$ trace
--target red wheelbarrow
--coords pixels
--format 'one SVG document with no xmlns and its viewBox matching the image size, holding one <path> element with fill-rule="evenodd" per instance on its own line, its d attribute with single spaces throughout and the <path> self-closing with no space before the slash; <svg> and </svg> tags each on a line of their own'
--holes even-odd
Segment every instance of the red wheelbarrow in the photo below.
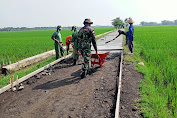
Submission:
<svg viewBox="0 0 177 118">
<path fill-rule="evenodd" d="M 96 55 L 97 54 L 91 54 L 91 66 L 92 68 L 95 64 L 100 65 L 101 69 L 102 67 L 102 66 L 105 61 L 106 56 L 110 53 L 108 52 L 105 53 Z"/>
</svg>

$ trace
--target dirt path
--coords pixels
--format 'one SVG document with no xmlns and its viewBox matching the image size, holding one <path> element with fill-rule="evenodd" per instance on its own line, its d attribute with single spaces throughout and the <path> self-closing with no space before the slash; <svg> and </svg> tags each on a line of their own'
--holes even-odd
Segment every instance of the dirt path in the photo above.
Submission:
<svg viewBox="0 0 177 118">
<path fill-rule="evenodd" d="M 24 82 L 25 87 L 22 91 L 10 92 L 6 92 L 0 95 L 0 116 L 3 118 L 29 118 L 27 117 L 34 118 L 75 118 L 79 117 L 86 118 L 101 118 L 114 117 L 114 113 L 116 90 L 116 83 L 118 66 L 119 58 L 120 53 L 115 53 L 113 54 L 109 54 L 107 57 L 103 68 L 96 68 L 92 70 L 87 78 L 82 79 L 80 78 L 81 60 L 76 66 L 72 66 L 72 60 L 70 59 L 65 62 L 62 62 L 56 65 L 44 72 L 36 76 L 29 79 L 28 81 Z"/>
<path fill-rule="evenodd" d="M 138 104 L 140 98 L 140 94 L 139 89 L 140 82 L 143 78 L 143 75 L 141 73 L 137 72 L 133 64 L 130 62 L 124 60 L 123 65 L 122 83 L 121 93 L 120 100 L 120 118 L 143 118 L 142 114 L 140 114 L 140 106 L 139 108 Z M 125 54 L 124 57 L 126 56 Z"/>
</svg>

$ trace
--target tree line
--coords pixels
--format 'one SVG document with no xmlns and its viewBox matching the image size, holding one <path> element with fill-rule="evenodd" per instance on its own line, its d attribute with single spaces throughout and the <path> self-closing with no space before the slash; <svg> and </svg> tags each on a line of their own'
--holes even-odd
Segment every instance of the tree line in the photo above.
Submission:
<svg viewBox="0 0 177 118">
<path fill-rule="evenodd" d="M 146 22 L 144 21 L 140 22 L 140 25 L 145 26 L 150 26 L 163 25 L 177 25 L 177 19 L 173 21 L 166 20 L 162 20 L 161 23 L 153 22 Z"/>
<path fill-rule="evenodd" d="M 21 31 L 34 30 L 53 30 L 57 28 L 55 27 L 36 27 L 32 28 L 24 27 L 16 27 L 18 28 L 10 27 L 3 27 L 5 28 L 0 28 L 0 31 Z"/>
<path fill-rule="evenodd" d="M 5 28 L 0 28 L 0 32 L 7 31 L 7 32 L 10 31 L 21 31 L 34 30 L 56 30 L 56 27 L 36 27 L 32 28 L 24 27 L 16 27 L 18 28 L 10 27 L 3 27 Z M 93 28 L 102 28 L 113 27 L 111 26 L 107 26 L 95 25 L 97 26 L 93 26 Z M 67 26 L 69 27 L 62 27 L 62 29 L 71 29 L 72 26 Z M 79 29 L 82 27 L 77 27 Z"/>
<path fill-rule="evenodd" d="M 54 30 L 57 28 L 55 27 L 36 27 L 32 28 L 22 27 L 13 28 L 15 27 L 3 27 L 5 28 L 0 28 L 0 31 L 18 31 L 33 30 Z M 165 25 L 177 25 L 177 19 L 173 21 L 166 20 L 162 20 L 161 23 L 153 22 L 146 22 L 144 21 L 140 22 L 140 25 L 143 26 L 150 26 Z M 128 25 L 128 20 L 132 18 L 131 17 L 127 18 L 126 18 L 123 20 L 119 17 L 116 18 L 112 20 L 112 25 L 116 28 L 123 28 L 128 26 L 129 24 Z M 93 26 L 96 28 L 101 27 L 99 28 L 104 27 L 111 27 L 109 26 Z M 69 29 L 72 27 L 70 26 L 66 27 L 63 27 L 63 29 Z"/>
<path fill-rule="evenodd" d="M 165 25 L 177 25 L 177 19 L 173 21 L 166 20 L 162 20 L 161 23 L 153 22 L 146 22 L 144 21 L 140 22 L 140 25 L 143 26 L 150 26 Z M 124 20 L 123 20 L 119 17 L 116 18 L 112 20 L 112 25 L 116 28 L 123 28 L 128 26 L 128 20 L 132 18 L 131 17 L 127 18 Z"/>
</svg>

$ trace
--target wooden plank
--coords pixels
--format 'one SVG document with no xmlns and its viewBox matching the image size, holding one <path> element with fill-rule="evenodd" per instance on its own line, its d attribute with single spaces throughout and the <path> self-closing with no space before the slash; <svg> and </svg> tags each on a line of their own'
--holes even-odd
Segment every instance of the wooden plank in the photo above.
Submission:
<svg viewBox="0 0 177 118">
<path fill-rule="evenodd" d="M 118 90 L 116 103 L 115 116 L 115 118 L 119 118 L 119 114 L 120 104 L 120 95 L 122 80 L 122 73 L 123 59 L 123 52 L 122 50 L 121 57 L 120 66 L 119 79 L 119 83 L 117 83 L 118 87 Z"/>
</svg>

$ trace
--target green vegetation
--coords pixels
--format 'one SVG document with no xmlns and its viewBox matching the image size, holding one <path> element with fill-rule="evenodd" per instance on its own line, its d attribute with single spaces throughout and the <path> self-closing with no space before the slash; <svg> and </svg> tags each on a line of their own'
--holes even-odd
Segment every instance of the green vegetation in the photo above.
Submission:
<svg viewBox="0 0 177 118">
<path fill-rule="evenodd" d="M 12 63 L 14 63 L 18 61 L 41 53 L 44 52 L 54 49 L 54 42 L 51 38 L 52 35 L 55 30 L 43 30 L 39 31 L 20 31 L 4 32 L 0 32 L 0 68 L 2 64 L 3 65 L 6 65 Z M 72 32 L 70 29 L 63 29 L 61 32 L 64 45 L 65 45 L 65 38 L 73 33 Z M 95 28 L 95 31 L 96 35 L 109 31 L 115 29 L 113 28 Z"/>
<path fill-rule="evenodd" d="M 115 28 L 119 28 L 123 25 L 124 25 L 123 19 L 122 21 L 120 18 L 121 17 L 118 17 L 112 20 L 112 24 Z"/>
<path fill-rule="evenodd" d="M 141 83 L 140 90 L 142 95 L 141 97 L 140 104 L 142 107 L 142 113 L 144 113 L 146 117 L 153 118 L 153 117 L 158 118 L 170 118 L 177 117 L 177 90 L 176 92 L 177 84 L 177 38 L 176 40 L 177 34 L 177 26 L 152 26 L 150 27 L 135 27 L 134 51 L 134 55 L 129 55 L 128 54 L 127 59 L 131 61 L 137 66 L 137 70 L 143 73 L 144 75 L 144 81 L 143 79 Z M 146 66 L 143 66 L 136 64 L 139 62 L 144 62 Z"/>
</svg>

